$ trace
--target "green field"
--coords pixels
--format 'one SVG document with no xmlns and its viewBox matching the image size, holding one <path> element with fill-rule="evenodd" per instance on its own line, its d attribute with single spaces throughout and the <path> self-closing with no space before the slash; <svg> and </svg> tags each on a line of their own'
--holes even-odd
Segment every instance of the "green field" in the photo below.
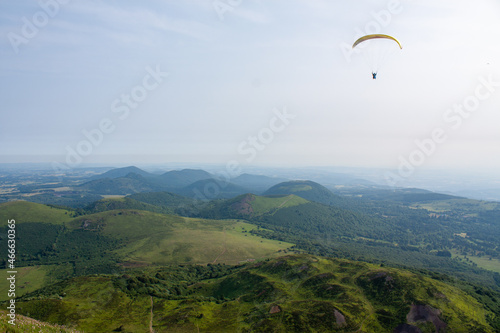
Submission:
<svg viewBox="0 0 500 333">
<path fill-rule="evenodd" d="M 8 220 L 15 219 L 16 224 L 26 222 L 42 222 L 54 224 L 61 224 L 70 221 L 72 218 L 72 212 L 64 209 L 60 209 L 40 204 L 24 201 L 14 201 L 0 204 L 0 227 L 7 225 Z"/>
<path fill-rule="evenodd" d="M 120 244 L 114 252 L 126 266 L 142 265 L 161 265 L 173 263 L 190 263 L 203 264 L 215 262 L 236 264 L 241 261 L 250 260 L 273 256 L 294 244 L 262 238 L 248 233 L 257 226 L 237 220 L 210 220 L 184 217 L 134 210 L 114 210 L 80 217 L 66 224 L 68 229 L 77 230 L 99 231 L 102 235 L 118 240 Z"/>
<path fill-rule="evenodd" d="M 126 246 L 116 251 L 119 256 L 123 258 L 124 262 L 135 263 L 145 263 L 159 265 L 174 263 L 192 263 L 203 264 L 215 262 L 220 263 L 235 264 L 241 261 L 258 259 L 275 255 L 279 252 L 292 246 L 293 244 L 271 240 L 252 235 L 247 232 L 257 227 L 253 225 L 235 220 L 209 220 L 185 218 L 177 219 L 173 221 L 163 222 L 163 228 L 160 228 L 162 219 L 169 218 L 159 215 L 156 219 L 156 224 L 152 222 L 148 223 L 147 233 L 137 233 L 135 238 L 129 236 L 130 228 L 123 232 L 127 227 L 123 220 L 120 220 L 119 226 L 109 222 L 105 229 L 105 233 L 109 233 L 111 227 L 114 235 L 129 237 L 130 241 Z M 121 230 L 114 230 L 118 226 Z"/>
<path fill-rule="evenodd" d="M 467 255 L 466 257 L 468 260 L 465 259 L 463 255 L 459 255 L 457 251 L 450 251 L 453 255 L 453 257 L 459 259 L 459 260 L 468 264 L 472 264 L 473 263 L 477 265 L 478 267 L 495 272 L 500 273 L 500 260 L 495 258 L 491 258 L 491 261 L 489 256 L 480 256 L 482 257 L 477 256 Z"/>
<path fill-rule="evenodd" d="M 433 201 L 426 203 L 420 203 L 411 205 L 411 207 L 425 209 L 433 212 L 440 213 L 448 212 L 454 210 L 466 211 L 467 210 L 473 210 L 474 212 L 491 210 L 500 209 L 500 203 L 496 202 L 481 201 L 472 199 L 452 199 L 448 200 Z"/>
<path fill-rule="evenodd" d="M 66 265 L 46 265 L 44 266 L 37 266 L 19 267 L 15 269 L 16 273 L 16 297 L 19 297 L 23 295 L 36 290 L 45 286 L 59 281 L 58 276 L 64 275 L 65 272 L 67 276 L 73 272 L 70 267 Z M 6 278 L 10 275 L 6 272 L 12 270 L 6 269 L 0 269 L 0 293 L 0 302 L 9 299 L 8 295 L 9 285 L 10 284 Z"/>
<path fill-rule="evenodd" d="M 294 244 L 259 237 L 250 233 L 256 226 L 237 220 L 214 220 L 191 218 L 131 209 L 119 209 L 72 218 L 66 210 L 25 202 L 14 202 L 1 205 L 5 225 L 9 216 L 15 217 L 17 223 L 36 223 L 38 235 L 29 235 L 23 234 L 23 238 L 18 240 L 18 251 L 25 250 L 20 254 L 31 260 L 30 265 L 42 263 L 53 262 L 56 258 L 44 261 L 39 252 L 49 249 L 64 249 L 59 256 L 64 255 L 67 261 L 77 261 L 80 268 L 86 268 L 82 259 L 89 256 L 95 259 L 93 265 L 99 265 L 99 260 L 96 255 L 102 257 L 101 262 L 106 258 L 128 265 L 151 265 L 177 263 L 189 263 L 204 264 L 213 262 L 234 264 L 243 261 L 273 256 Z M 278 204 L 292 204 L 303 199 L 294 196 L 286 199 L 282 198 Z M 52 230 L 49 225 L 38 224 L 35 222 L 47 222 L 51 224 L 64 224 L 64 229 Z M 41 261 L 32 261 L 38 256 Z M 114 255 L 113 259 L 109 256 Z"/>
<path fill-rule="evenodd" d="M 50 269 L 50 266 L 30 266 L 28 267 L 21 267 L 16 269 L 17 273 L 15 274 L 16 278 L 15 285 L 16 285 L 15 292 L 17 297 L 21 296 L 27 293 L 38 289 L 46 285 L 47 270 Z M 0 280 L 0 300 L 5 300 L 9 299 L 8 294 L 10 282 L 5 278 L 11 275 L 6 272 L 11 270 L 5 269 L 1 269 L 0 272 L 1 279 Z"/>
<path fill-rule="evenodd" d="M 500 260 L 495 258 L 489 259 L 489 257 L 485 257 L 467 256 L 467 258 L 478 265 L 480 267 L 484 269 L 485 269 L 500 273 Z"/>
<path fill-rule="evenodd" d="M 123 198 L 126 196 L 124 195 L 104 195 L 106 194 L 102 195 L 103 198 L 108 199 L 114 199 L 118 200 Z"/>
<path fill-rule="evenodd" d="M 313 187 L 309 185 L 300 183 L 296 184 L 297 182 L 293 181 L 292 182 L 288 182 L 285 187 L 280 187 L 276 186 L 275 188 L 278 190 L 282 188 L 285 189 L 290 192 L 294 192 L 309 191 L 313 189 Z"/>
<path fill-rule="evenodd" d="M 302 198 L 295 195 L 287 195 L 289 196 L 272 197 L 254 196 L 255 200 L 251 201 L 251 205 L 253 210 L 254 215 L 260 215 L 282 208 L 290 207 L 298 205 L 307 203 L 308 201 Z"/>
</svg>

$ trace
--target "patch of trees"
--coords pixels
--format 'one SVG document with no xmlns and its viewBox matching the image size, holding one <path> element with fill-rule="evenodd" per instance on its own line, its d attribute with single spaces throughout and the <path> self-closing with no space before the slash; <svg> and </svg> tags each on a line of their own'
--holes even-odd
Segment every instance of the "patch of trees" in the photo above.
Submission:
<svg viewBox="0 0 500 333">
<path fill-rule="evenodd" d="M 167 207 L 157 206 L 138 201 L 129 197 L 126 197 L 119 200 L 105 199 L 94 202 L 88 205 L 84 209 L 86 214 L 92 214 L 111 210 L 126 209 L 132 209 L 149 211 L 157 213 L 169 214 L 173 214 L 173 209 Z"/>
<path fill-rule="evenodd" d="M 68 230 L 64 225 L 56 225 L 45 223 L 21 223 L 16 226 L 16 267 L 36 265 L 63 264 L 70 264 L 73 266 L 75 275 L 83 275 L 97 273 L 111 273 L 116 271 L 116 258 L 112 255 L 112 251 L 120 246 L 120 241 L 103 235 L 98 232 L 80 229 Z M 3 258 L 7 258 L 6 251 L 7 247 L 1 249 Z M 5 226 L 0 232 L 6 234 Z M 2 267 L 0 268 L 5 268 L 5 260 Z"/>
<path fill-rule="evenodd" d="M 210 291 L 203 293 L 203 286 L 197 285 L 197 283 L 207 280 L 223 277 L 241 269 L 243 265 L 232 266 L 218 263 L 220 264 L 166 266 L 160 269 L 147 272 L 130 272 L 114 279 L 114 284 L 123 291 L 132 296 L 144 294 L 162 298 L 175 299 L 181 299 L 186 297 L 195 293 L 199 294 L 201 289 L 201 295 L 206 294 L 206 297 L 212 297 Z"/>
<path fill-rule="evenodd" d="M 60 207 L 81 208 L 85 207 L 91 203 L 96 201 L 102 199 L 102 195 L 80 192 L 61 193 L 59 192 L 49 192 L 51 193 L 46 193 L 30 196 L 23 198 L 31 202 L 43 204 L 49 204 L 56 205 Z"/>
</svg>

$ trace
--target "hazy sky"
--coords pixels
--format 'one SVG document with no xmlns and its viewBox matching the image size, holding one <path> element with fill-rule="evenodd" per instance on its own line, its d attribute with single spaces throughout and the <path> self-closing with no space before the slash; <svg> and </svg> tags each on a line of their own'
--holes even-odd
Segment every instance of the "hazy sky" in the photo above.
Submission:
<svg viewBox="0 0 500 333">
<path fill-rule="evenodd" d="M 57 162 L 72 167 L 86 163 L 207 162 L 241 164 L 379 166 L 399 168 L 401 174 L 414 167 L 486 166 L 500 168 L 500 2 L 496 0 L 343 1 L 309 0 L 212 0 L 88 1 L 71 0 L 10 1 L 1 0 L 0 10 L 0 162 Z M 390 54 L 374 81 L 363 55 L 351 51 L 350 46 L 360 35 L 382 32 L 397 37 L 404 49 Z"/>
</svg>

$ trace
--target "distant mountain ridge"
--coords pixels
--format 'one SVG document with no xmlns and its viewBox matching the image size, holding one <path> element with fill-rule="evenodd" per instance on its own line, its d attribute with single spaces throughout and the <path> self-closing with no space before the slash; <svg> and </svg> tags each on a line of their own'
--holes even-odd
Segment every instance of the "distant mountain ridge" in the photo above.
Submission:
<svg viewBox="0 0 500 333">
<path fill-rule="evenodd" d="M 238 176 L 230 180 L 232 183 L 248 189 L 249 189 L 251 193 L 257 194 L 261 194 L 267 190 L 271 187 L 277 184 L 287 181 L 288 179 L 276 177 L 270 177 L 262 175 L 255 175 L 246 173 Z"/>
<path fill-rule="evenodd" d="M 182 188 L 192 184 L 195 182 L 202 180 L 213 178 L 213 175 L 203 170 L 189 169 L 185 169 L 181 170 L 177 170 L 169 171 L 157 177 L 157 180 L 169 188 Z"/>
<path fill-rule="evenodd" d="M 131 167 L 119 168 L 108 171 L 100 175 L 92 177 L 90 181 L 83 183 L 77 187 L 81 190 L 85 190 L 97 194 L 102 194 L 129 195 L 137 193 L 162 191 L 181 192 L 183 188 L 203 179 L 209 179 L 213 177 L 211 174 L 203 170 L 188 169 L 168 171 L 160 175 L 149 173 L 132 165 Z"/>
<path fill-rule="evenodd" d="M 259 175 L 243 174 L 229 180 L 223 179 L 219 179 L 214 175 L 206 171 L 197 169 L 190 169 L 174 170 L 163 173 L 159 175 L 147 172 L 134 166 L 119 168 L 108 171 L 100 175 L 92 177 L 89 181 L 79 186 L 79 189 L 88 191 L 95 194 L 107 195 L 111 194 L 122 195 L 129 195 L 146 192 L 158 192 L 165 191 L 191 198 L 206 200 L 221 198 L 231 198 L 246 193 L 253 193 L 260 194 L 272 186 L 285 180 L 284 178 L 271 177 Z"/>
<path fill-rule="evenodd" d="M 140 175 L 144 177 L 154 177 L 155 175 L 145 171 L 137 167 L 133 166 L 128 166 L 130 167 L 117 168 L 110 170 L 99 175 L 94 176 L 89 179 L 91 180 L 95 180 L 99 179 L 110 178 L 110 179 L 124 177 L 131 173 Z"/>
<path fill-rule="evenodd" d="M 435 192 L 423 189 L 415 188 L 405 188 L 387 189 L 375 187 L 341 187 L 333 189 L 333 192 L 343 196 L 358 197 L 370 200 L 384 200 L 404 203 L 408 204 L 415 203 L 421 203 L 433 201 L 439 201 L 457 199 L 464 199 L 466 198 L 453 195 Z"/>
<path fill-rule="evenodd" d="M 188 204 L 192 203 L 192 199 L 174 193 L 168 192 L 163 191 L 161 192 L 153 192 L 139 193 L 128 196 L 128 197 L 137 201 L 141 202 L 155 206 L 164 207 L 174 208 L 179 206 Z"/>
<path fill-rule="evenodd" d="M 188 197 L 196 198 L 199 200 L 211 200 L 221 198 L 231 198 L 248 192 L 248 189 L 238 185 L 229 182 L 225 182 L 212 178 L 197 181 L 177 191 L 178 194 Z"/>
<path fill-rule="evenodd" d="M 130 173 L 126 175 L 113 178 L 101 178 L 87 182 L 78 186 L 78 190 L 84 190 L 93 193 L 103 195 L 126 195 L 135 193 L 155 191 L 159 189 L 158 185 L 141 175 L 134 173 Z"/>
</svg>

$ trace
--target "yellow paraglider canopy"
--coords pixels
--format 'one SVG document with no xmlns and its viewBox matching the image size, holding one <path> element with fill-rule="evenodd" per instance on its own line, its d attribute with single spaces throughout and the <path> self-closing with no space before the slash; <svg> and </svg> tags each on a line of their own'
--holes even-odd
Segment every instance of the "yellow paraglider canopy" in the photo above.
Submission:
<svg viewBox="0 0 500 333">
<path fill-rule="evenodd" d="M 372 73 L 372 78 L 375 79 L 379 69 L 390 59 L 390 55 L 403 49 L 399 41 L 395 38 L 389 35 L 381 34 L 371 34 L 360 37 L 356 40 L 352 46 L 353 51 L 361 54 L 370 68 Z M 367 43 L 360 46 L 358 45 L 366 41 L 369 41 Z"/>
<path fill-rule="evenodd" d="M 355 41 L 352 47 L 353 48 L 355 47 L 362 42 L 367 40 L 380 38 L 389 39 L 395 41 L 399 46 L 401 50 L 402 48 L 402 47 L 399 41 L 395 38 L 391 36 L 383 34 L 372 34 L 368 35 L 361 37 Z"/>
</svg>

